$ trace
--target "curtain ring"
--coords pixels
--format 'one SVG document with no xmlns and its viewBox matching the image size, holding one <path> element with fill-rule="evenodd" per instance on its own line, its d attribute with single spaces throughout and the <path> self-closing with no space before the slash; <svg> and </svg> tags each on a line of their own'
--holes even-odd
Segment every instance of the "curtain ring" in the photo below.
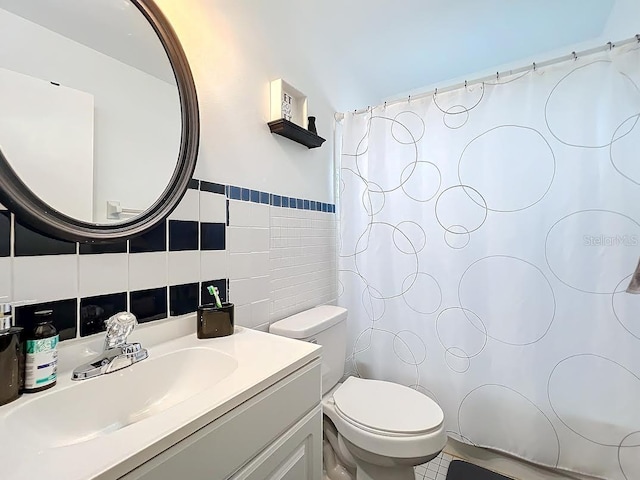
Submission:
<svg viewBox="0 0 640 480">
<path fill-rule="evenodd" d="M 533 71 L 535 72 L 537 67 L 536 66 L 536 62 L 533 62 Z"/>
<path fill-rule="evenodd" d="M 609 47 L 610 52 L 614 46 L 614 44 L 610 41 L 606 43 Z"/>
<path fill-rule="evenodd" d="M 575 62 L 578 58 L 578 57 L 575 51 L 572 52 L 573 59 Z"/>
<path fill-rule="evenodd" d="M 465 86 L 465 90 L 468 86 L 468 84 L 467 80 L 465 80 L 464 84 Z"/>
<path fill-rule="evenodd" d="M 499 80 L 499 76 L 500 76 L 498 71 L 497 73 L 496 71 L 496 80 Z"/>
</svg>

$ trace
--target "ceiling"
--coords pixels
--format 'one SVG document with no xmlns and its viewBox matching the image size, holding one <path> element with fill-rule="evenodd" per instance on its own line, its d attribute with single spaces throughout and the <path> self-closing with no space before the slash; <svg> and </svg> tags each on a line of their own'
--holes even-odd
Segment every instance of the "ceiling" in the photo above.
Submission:
<svg viewBox="0 0 640 480">
<path fill-rule="evenodd" d="M 380 103 L 393 96 L 555 50 L 569 48 L 602 35 L 610 25 L 612 13 L 618 12 L 619 21 L 634 22 L 640 12 L 638 0 L 404 0 L 392 2 L 388 0 L 190 0 L 183 8 L 191 4 L 216 11 L 250 49 L 265 57 L 280 57 L 273 65 L 282 70 L 286 62 L 293 62 L 314 77 L 335 109 L 341 111 Z M 128 0 L 0 0 L 0 7 L 37 23 L 164 80 L 173 82 L 169 65 L 154 33 Z M 163 0 L 157 3 L 178 2 L 183 0 Z"/>
<path fill-rule="evenodd" d="M 252 23 L 254 35 L 263 35 L 272 48 L 279 49 L 298 61 L 308 63 L 330 92 L 345 92 L 345 96 L 337 100 L 337 109 L 348 109 L 381 103 L 385 99 L 395 95 L 539 54 L 574 45 L 602 34 L 616 2 L 640 3 L 636 0 L 403 0 L 324 0 L 308 1 L 290 0 L 248 1 L 216 0 L 229 16 L 237 15 Z"/>
<path fill-rule="evenodd" d="M 167 57 L 161 44 L 152 28 L 134 5 L 128 0 L 0 0 L 0 8 L 40 25 L 50 30 L 170 83 L 175 84 L 172 70 Z"/>
</svg>

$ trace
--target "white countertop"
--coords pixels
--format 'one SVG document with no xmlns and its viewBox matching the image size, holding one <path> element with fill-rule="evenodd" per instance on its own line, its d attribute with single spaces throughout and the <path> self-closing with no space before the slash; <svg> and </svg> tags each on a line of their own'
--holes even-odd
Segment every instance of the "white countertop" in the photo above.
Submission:
<svg viewBox="0 0 640 480">
<path fill-rule="evenodd" d="M 208 424 L 306 364 L 319 357 L 321 348 L 316 345 L 237 327 L 234 336 L 200 341 L 194 333 L 195 317 L 162 322 L 146 330 L 143 325 L 134 335 L 149 351 L 150 360 L 181 349 L 194 347 L 218 350 L 237 359 L 238 367 L 232 374 L 215 385 L 162 412 L 116 431 L 85 442 L 72 445 L 43 449 L 16 437 L 7 425 L 7 417 L 11 412 L 36 399 L 63 389 L 78 387 L 82 382 L 71 381 L 69 372 L 93 354 L 104 337 L 76 340 L 61 346 L 58 385 L 40 394 L 25 394 L 18 400 L 0 408 L 0 477 L 4 480 L 63 480 L 116 479 Z M 93 398 L 68 407 L 80 409 L 89 416 L 102 406 Z M 127 394 L 107 391 L 101 401 L 108 402 L 110 396 Z M 177 333 L 183 336 L 166 341 L 168 337 Z M 178 327 L 170 322 L 190 322 Z M 128 368 L 134 369 L 145 361 Z M 84 382 L 97 381 L 98 377 Z M 120 375 L 120 371 L 108 375 Z"/>
</svg>

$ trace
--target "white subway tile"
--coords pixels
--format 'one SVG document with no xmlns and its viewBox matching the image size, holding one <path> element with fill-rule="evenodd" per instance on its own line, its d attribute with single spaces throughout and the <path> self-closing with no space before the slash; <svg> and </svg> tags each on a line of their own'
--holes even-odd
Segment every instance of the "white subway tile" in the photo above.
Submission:
<svg viewBox="0 0 640 480">
<path fill-rule="evenodd" d="M 73 298 L 78 297 L 78 255 L 50 255 L 49 256 L 17 257 L 13 259 L 13 301 L 35 301 L 40 302 Z"/>
<path fill-rule="evenodd" d="M 250 253 L 231 253 L 229 256 L 229 279 L 233 280 L 249 278 L 252 277 L 253 265 L 253 258 L 254 254 Z"/>
<path fill-rule="evenodd" d="M 270 300 L 267 299 L 262 301 L 251 303 L 251 321 L 252 325 L 256 326 L 264 323 L 269 321 L 270 307 Z"/>
<path fill-rule="evenodd" d="M 201 277 L 200 272 L 200 251 L 177 251 L 168 253 L 168 275 L 169 285 L 178 285 L 199 282 Z"/>
<path fill-rule="evenodd" d="M 253 226 L 252 221 L 252 203 L 238 200 L 230 200 L 229 205 L 229 225 L 236 227 L 249 227 Z"/>
<path fill-rule="evenodd" d="M 212 192 L 200 191 L 200 222 L 219 223 L 226 223 L 226 198 L 224 195 L 211 193 Z"/>
<path fill-rule="evenodd" d="M 262 252 L 260 253 L 238 253 L 229 255 L 229 279 L 238 279 L 269 275 L 269 252 Z"/>
<path fill-rule="evenodd" d="M 256 277 L 251 279 L 251 285 L 252 295 L 251 300 L 252 302 L 262 300 L 268 299 L 270 296 L 270 276 L 264 276 L 262 277 Z"/>
<path fill-rule="evenodd" d="M 125 252 L 115 254 L 79 255 L 79 297 L 86 297 L 95 296 L 113 293 L 127 292 L 129 280 L 128 275 L 128 256 Z"/>
<path fill-rule="evenodd" d="M 195 221 L 198 221 L 199 217 L 199 191 L 192 189 L 188 189 L 181 201 L 168 218 L 172 220 Z"/>
<path fill-rule="evenodd" d="M 228 278 L 228 255 L 226 250 L 222 250 L 218 251 L 200 251 L 200 277 L 201 281 L 207 281 L 211 280 L 224 279 Z"/>
<path fill-rule="evenodd" d="M 168 277 L 167 252 L 151 252 L 149 253 L 138 253 L 129 255 L 129 290 L 133 291 L 160 287 L 168 285 Z"/>
<path fill-rule="evenodd" d="M 267 332 L 268 334 L 270 324 L 271 323 L 267 322 L 260 325 L 253 327 L 253 329 L 260 331 Z"/>
<path fill-rule="evenodd" d="M 251 228 L 251 238 L 252 242 L 251 244 L 252 252 L 269 252 L 270 239 L 269 230 L 268 228 Z"/>
<path fill-rule="evenodd" d="M 230 301 L 234 303 L 236 307 L 249 304 L 253 301 L 252 288 L 252 279 L 244 279 L 242 280 L 230 280 L 229 285 L 229 295 Z"/>
<path fill-rule="evenodd" d="M 230 253 L 251 253 L 253 249 L 252 229 L 247 227 L 227 227 L 227 247 Z"/>
<path fill-rule="evenodd" d="M 269 205 L 252 203 L 251 216 L 251 227 L 257 227 L 270 228 L 270 209 Z"/>
<path fill-rule="evenodd" d="M 250 328 L 251 326 L 251 304 L 245 305 L 240 305 L 234 304 L 234 323 L 237 325 Z"/>
<path fill-rule="evenodd" d="M 272 209 L 271 225 L 270 276 L 270 303 L 271 309 L 269 316 L 272 321 L 288 316 L 302 310 L 324 303 L 335 298 L 337 288 L 335 218 L 323 213 L 308 211 L 283 211 L 276 217 Z"/>
<path fill-rule="evenodd" d="M 13 301 L 12 282 L 12 259 L 9 257 L 2 257 L 0 260 L 0 298 L 6 296 L 0 302 L 5 301 Z"/>
</svg>

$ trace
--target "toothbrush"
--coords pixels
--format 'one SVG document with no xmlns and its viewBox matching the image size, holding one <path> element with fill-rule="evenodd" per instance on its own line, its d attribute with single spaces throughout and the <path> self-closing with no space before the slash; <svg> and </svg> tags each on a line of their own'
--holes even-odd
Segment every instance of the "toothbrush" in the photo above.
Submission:
<svg viewBox="0 0 640 480">
<path fill-rule="evenodd" d="M 209 294 L 214 296 L 217 308 L 222 308 L 222 304 L 219 295 L 219 291 L 217 287 L 212 286 L 208 286 L 207 289 Z"/>
</svg>

